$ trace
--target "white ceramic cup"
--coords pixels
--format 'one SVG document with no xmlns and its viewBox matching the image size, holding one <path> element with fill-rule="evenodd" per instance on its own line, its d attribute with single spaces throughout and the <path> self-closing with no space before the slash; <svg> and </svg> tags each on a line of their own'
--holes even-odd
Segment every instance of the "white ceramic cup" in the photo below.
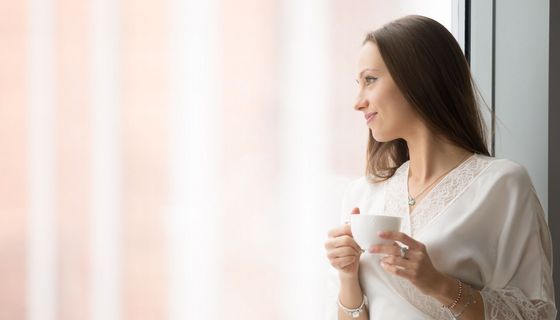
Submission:
<svg viewBox="0 0 560 320">
<path fill-rule="evenodd" d="M 368 251 L 371 246 L 381 244 L 390 244 L 395 241 L 380 238 L 377 234 L 381 231 L 400 231 L 401 218 L 393 216 L 377 215 L 352 214 L 350 218 L 351 230 L 353 237 L 356 242 L 363 250 Z"/>
</svg>

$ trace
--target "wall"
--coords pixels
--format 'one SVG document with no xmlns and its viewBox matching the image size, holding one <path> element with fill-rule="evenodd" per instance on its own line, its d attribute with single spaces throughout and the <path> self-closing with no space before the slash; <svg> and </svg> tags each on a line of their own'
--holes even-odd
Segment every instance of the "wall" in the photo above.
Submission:
<svg viewBox="0 0 560 320">
<path fill-rule="evenodd" d="M 548 214 L 548 67 L 549 5 L 548 1 L 542 0 L 528 2 L 517 0 L 496 0 L 493 12 L 492 2 L 473 0 L 472 5 L 472 47 L 471 56 L 473 74 L 488 106 L 495 109 L 495 134 L 494 139 L 495 155 L 500 158 L 508 158 L 523 165 L 528 169 L 544 209 Z M 486 117 L 489 130 L 492 125 L 492 119 L 487 112 Z"/>
<path fill-rule="evenodd" d="M 555 278 L 556 305 L 560 307 L 560 249 L 560 217 L 557 216 L 560 209 L 560 197 L 554 196 L 560 193 L 560 160 L 560 151 L 558 147 L 560 143 L 560 110 L 560 81 L 560 2 L 556 0 L 550 0 L 549 61 L 549 148 L 549 204 L 549 224 L 552 235 L 552 240 L 555 245 L 553 255 L 554 259 L 553 264 L 554 267 L 553 274 Z"/>
</svg>

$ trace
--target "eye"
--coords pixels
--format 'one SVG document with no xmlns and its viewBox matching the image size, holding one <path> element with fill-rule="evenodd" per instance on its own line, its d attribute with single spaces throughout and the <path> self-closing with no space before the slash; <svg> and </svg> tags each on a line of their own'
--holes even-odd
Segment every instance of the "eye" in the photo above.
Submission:
<svg viewBox="0 0 560 320">
<path fill-rule="evenodd" d="M 367 76 L 363 79 L 365 79 L 365 84 L 368 85 L 373 83 L 378 79 L 375 77 L 371 76 Z"/>
</svg>

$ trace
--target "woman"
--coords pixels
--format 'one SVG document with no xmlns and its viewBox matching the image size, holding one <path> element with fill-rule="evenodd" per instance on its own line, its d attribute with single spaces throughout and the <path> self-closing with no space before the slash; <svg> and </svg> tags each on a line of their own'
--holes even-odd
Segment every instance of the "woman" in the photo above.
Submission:
<svg viewBox="0 0 560 320">
<path fill-rule="evenodd" d="M 408 16 L 392 22 L 366 36 L 359 58 L 359 94 L 354 109 L 363 113 L 370 131 L 368 144 L 366 176 L 352 183 L 345 194 L 343 221 L 349 221 L 350 214 L 381 214 L 402 217 L 401 232 L 383 232 L 380 237 L 396 241 L 389 245 L 377 245 L 363 252 L 354 241 L 348 223 L 331 230 L 325 246 L 330 264 L 339 272 L 330 318 L 338 319 L 555 319 L 556 311 L 553 292 L 551 242 L 543 211 L 526 170 L 512 161 L 490 157 L 485 141 L 484 127 L 478 107 L 469 68 L 460 48 L 450 33 L 434 20 L 419 16 Z"/>
</svg>

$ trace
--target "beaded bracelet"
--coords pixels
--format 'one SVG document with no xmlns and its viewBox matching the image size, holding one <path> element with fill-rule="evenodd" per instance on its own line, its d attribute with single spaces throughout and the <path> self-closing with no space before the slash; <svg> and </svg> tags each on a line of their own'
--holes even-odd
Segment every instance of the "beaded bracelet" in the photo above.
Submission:
<svg viewBox="0 0 560 320">
<path fill-rule="evenodd" d="M 446 309 L 448 312 L 452 320 L 459 320 L 460 318 L 467 309 L 471 304 L 476 304 L 477 302 L 475 298 L 474 297 L 473 290 L 469 287 L 471 286 L 467 286 L 469 289 L 469 300 L 466 302 L 461 311 L 456 314 L 453 313 L 450 309 Z"/>
<path fill-rule="evenodd" d="M 342 310 L 345 313 L 352 318 L 358 318 L 360 315 L 368 305 L 367 297 L 364 293 L 363 298 L 361 305 L 357 308 L 352 309 L 345 307 L 341 302 L 339 297 L 338 301 L 338 305 Z"/>
<path fill-rule="evenodd" d="M 454 320 L 458 320 L 466 310 L 471 304 L 476 304 L 476 298 L 475 300 L 472 290 L 469 286 L 470 298 L 459 313 L 455 315 L 456 314 L 453 314 L 453 318 Z"/>
<path fill-rule="evenodd" d="M 442 305 L 441 307 L 448 310 L 452 309 L 457 306 L 458 302 L 461 300 L 463 291 L 463 285 L 462 281 L 458 280 L 457 279 L 459 287 L 459 292 L 457 297 L 453 302 L 452 304 L 448 306 Z"/>
</svg>

